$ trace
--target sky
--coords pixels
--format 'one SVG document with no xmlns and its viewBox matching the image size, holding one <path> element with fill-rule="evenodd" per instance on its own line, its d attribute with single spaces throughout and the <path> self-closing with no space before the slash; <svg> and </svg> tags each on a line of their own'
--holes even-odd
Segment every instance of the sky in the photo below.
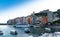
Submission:
<svg viewBox="0 0 60 37">
<path fill-rule="evenodd" d="M 60 0 L 0 0 L 0 23 L 6 23 L 7 21 L 7 20 L 16 18 L 17 17 L 27 16 L 33 13 L 33 10 L 36 14 L 37 13 L 43 10 L 49 9 L 51 11 L 57 11 L 55 10 L 60 9 Z"/>
</svg>

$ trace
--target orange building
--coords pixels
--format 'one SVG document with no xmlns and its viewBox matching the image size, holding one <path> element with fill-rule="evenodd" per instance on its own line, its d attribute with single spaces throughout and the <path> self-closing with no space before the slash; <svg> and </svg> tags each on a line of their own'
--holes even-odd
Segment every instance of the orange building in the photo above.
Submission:
<svg viewBox="0 0 60 37">
<path fill-rule="evenodd" d="M 46 16 L 42 16 L 40 20 L 42 23 L 47 23 L 48 21 L 48 17 Z"/>
<path fill-rule="evenodd" d="M 27 18 L 27 23 L 30 24 L 31 24 L 31 17 L 29 15 Z"/>
</svg>

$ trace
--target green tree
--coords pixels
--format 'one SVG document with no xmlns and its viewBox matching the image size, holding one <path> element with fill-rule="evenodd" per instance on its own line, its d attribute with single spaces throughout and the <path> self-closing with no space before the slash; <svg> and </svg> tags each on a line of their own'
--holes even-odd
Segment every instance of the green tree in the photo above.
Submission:
<svg viewBox="0 0 60 37">
<path fill-rule="evenodd" d="M 56 16 L 60 18 L 60 9 L 59 9 L 56 11 L 58 15 Z"/>
</svg>

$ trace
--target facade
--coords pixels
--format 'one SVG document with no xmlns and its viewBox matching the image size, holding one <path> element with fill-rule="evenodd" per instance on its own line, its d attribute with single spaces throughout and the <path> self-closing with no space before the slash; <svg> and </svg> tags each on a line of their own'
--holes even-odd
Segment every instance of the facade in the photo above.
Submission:
<svg viewBox="0 0 60 37">
<path fill-rule="evenodd" d="M 51 22 L 57 19 L 60 19 L 57 17 L 57 13 L 55 13 L 51 11 L 47 10 L 42 10 L 44 11 L 41 11 L 38 13 L 33 12 L 32 14 L 26 17 L 22 16 L 24 17 L 18 17 L 14 19 L 6 21 L 8 22 L 6 23 L 11 23 L 15 24 L 19 23 L 20 24 L 30 24 L 35 25 L 33 24 L 37 23 L 38 20 L 38 23 L 44 22 L 43 23 Z"/>
<path fill-rule="evenodd" d="M 54 17 L 53 12 L 49 11 L 47 14 L 48 18 L 48 22 L 52 22 L 54 19 Z"/>
<path fill-rule="evenodd" d="M 15 25 L 15 23 L 14 19 L 11 19 L 7 21 L 7 24 L 11 25 Z"/>
<path fill-rule="evenodd" d="M 9 25 L 11 25 L 11 20 L 8 20 L 7 23 Z"/>
<path fill-rule="evenodd" d="M 26 24 L 27 24 L 26 21 L 26 17 L 19 17 L 15 18 L 16 25 L 17 24 L 23 24 L 21 25 Z"/>
<path fill-rule="evenodd" d="M 40 16 L 40 18 L 43 17 L 47 16 L 48 20 L 48 22 L 52 22 L 52 21 L 60 18 L 57 17 L 57 13 L 55 13 L 51 11 L 50 12 L 47 8 L 47 10 L 39 11 L 41 12 L 37 13 L 37 18 L 38 20 Z M 43 21 L 44 21 L 44 20 L 43 19 Z"/>
<path fill-rule="evenodd" d="M 58 15 L 57 12 L 53 12 L 48 10 L 44 10 L 40 12 L 45 13 L 47 13 L 48 21 L 49 22 L 55 21 L 56 20 L 60 18 L 56 16 Z"/>
<path fill-rule="evenodd" d="M 53 21 L 54 17 L 53 12 L 48 10 L 44 10 L 40 12 L 47 13 L 48 21 L 49 22 Z"/>
<path fill-rule="evenodd" d="M 46 24 L 48 21 L 48 17 L 46 16 L 44 16 L 40 18 L 40 20 L 41 22 Z"/>
<path fill-rule="evenodd" d="M 27 24 L 31 24 L 32 23 L 32 19 L 31 16 L 27 16 L 26 18 L 26 22 Z"/>
<path fill-rule="evenodd" d="M 32 23 L 31 24 L 35 25 L 35 24 L 37 20 L 37 15 L 36 17 L 34 10 L 33 13 L 31 15 Z"/>
<path fill-rule="evenodd" d="M 17 23 L 21 24 L 21 22 L 20 17 L 15 18 L 14 20 L 16 23 L 17 25 Z"/>
<path fill-rule="evenodd" d="M 23 24 L 26 24 L 26 17 L 20 17 L 21 22 L 19 23 Z"/>
<path fill-rule="evenodd" d="M 54 13 L 53 12 L 54 18 L 53 22 L 54 21 L 58 19 L 60 18 L 56 16 L 58 15 L 57 12 L 55 12 Z"/>
</svg>

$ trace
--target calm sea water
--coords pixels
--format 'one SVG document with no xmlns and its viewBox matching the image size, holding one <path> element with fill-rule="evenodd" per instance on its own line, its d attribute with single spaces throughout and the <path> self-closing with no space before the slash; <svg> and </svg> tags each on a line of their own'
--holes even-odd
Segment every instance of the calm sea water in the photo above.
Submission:
<svg viewBox="0 0 60 37">
<path fill-rule="evenodd" d="M 0 35 L 0 37 L 29 37 L 29 34 L 24 33 L 24 28 L 13 28 L 13 26 L 7 25 L 0 25 L 0 30 L 3 31 L 4 34 L 2 35 Z M 16 30 L 18 33 L 18 35 L 11 35 L 10 32 L 12 30 Z"/>
<path fill-rule="evenodd" d="M 32 31 L 32 33 L 34 33 L 34 34 L 26 34 L 26 33 L 24 33 L 24 28 L 14 28 L 13 26 L 10 25 L 0 25 L 0 30 L 3 31 L 4 34 L 3 35 L 0 35 L 0 37 L 28 37 L 31 36 L 31 35 L 35 37 L 38 37 L 38 34 L 36 34 L 38 31 L 37 30 L 34 30 L 35 32 Z M 16 30 L 18 32 L 18 35 L 12 35 L 10 33 L 11 30 Z M 41 37 L 52 37 L 52 35 L 50 34 L 49 35 L 48 34 L 43 34 Z M 57 37 L 60 37 L 60 34 L 53 37 L 55 37 L 57 36 Z M 48 36 L 45 35 L 48 35 Z M 36 32 L 36 33 L 35 32 Z"/>
<path fill-rule="evenodd" d="M 24 28 L 14 28 L 13 26 L 9 25 L 0 25 L 0 30 L 3 31 L 3 35 L 0 35 L 0 37 L 28 37 L 32 35 L 34 36 L 34 34 L 27 34 L 24 32 Z M 19 35 L 11 35 L 10 32 L 12 30 L 16 30 L 18 34 Z"/>
</svg>

